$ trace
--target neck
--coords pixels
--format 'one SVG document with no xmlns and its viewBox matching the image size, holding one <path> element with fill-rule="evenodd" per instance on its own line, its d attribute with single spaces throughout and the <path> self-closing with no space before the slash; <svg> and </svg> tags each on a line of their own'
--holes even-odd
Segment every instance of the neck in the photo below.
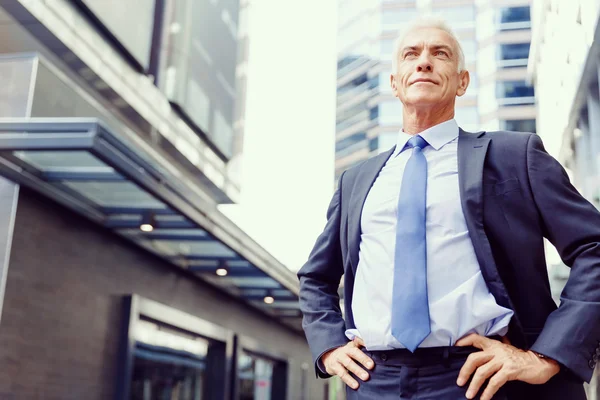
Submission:
<svg viewBox="0 0 600 400">
<path fill-rule="evenodd" d="M 454 105 L 452 105 L 445 107 L 432 108 L 432 107 L 423 108 L 413 107 L 405 105 L 403 108 L 403 132 L 414 135 L 439 124 L 454 118 Z"/>
</svg>

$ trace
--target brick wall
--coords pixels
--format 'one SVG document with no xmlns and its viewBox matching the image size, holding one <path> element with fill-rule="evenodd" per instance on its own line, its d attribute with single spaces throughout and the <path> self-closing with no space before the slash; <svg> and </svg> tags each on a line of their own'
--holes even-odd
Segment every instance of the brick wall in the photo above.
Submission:
<svg viewBox="0 0 600 400">
<path fill-rule="evenodd" d="M 299 399 L 302 382 L 301 364 L 308 363 L 309 400 L 322 399 L 322 381 L 314 381 L 309 353 L 304 337 L 285 328 L 257 311 L 116 236 L 69 211 L 22 188 L 19 200 L 4 306 L 0 327 L 0 399 L 48 399 L 99 400 L 111 399 L 114 394 L 122 299 L 125 294 L 135 293 L 194 315 L 267 344 L 275 350 L 292 356 L 288 391 L 290 399 Z"/>
</svg>

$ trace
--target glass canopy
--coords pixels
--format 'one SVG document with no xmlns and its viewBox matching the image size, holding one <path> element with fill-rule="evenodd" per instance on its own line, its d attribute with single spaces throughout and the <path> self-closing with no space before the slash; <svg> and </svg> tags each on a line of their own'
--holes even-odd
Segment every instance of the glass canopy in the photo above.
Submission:
<svg viewBox="0 0 600 400">
<path fill-rule="evenodd" d="M 22 185 L 29 187 L 85 216 L 177 266 L 188 270 L 212 284 L 249 303 L 282 322 L 300 330 L 300 312 L 298 306 L 298 286 L 295 274 L 286 268 L 219 212 L 215 206 L 202 199 L 190 198 L 191 193 L 184 179 L 168 173 L 168 169 L 154 163 L 151 155 L 135 148 L 107 129 L 100 121 L 92 119 L 25 119 L 21 120 L 0 120 L 0 174 Z"/>
</svg>

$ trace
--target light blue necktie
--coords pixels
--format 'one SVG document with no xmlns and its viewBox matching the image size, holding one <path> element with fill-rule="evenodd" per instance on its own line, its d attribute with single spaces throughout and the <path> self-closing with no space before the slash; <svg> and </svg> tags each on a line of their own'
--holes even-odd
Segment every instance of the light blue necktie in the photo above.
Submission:
<svg viewBox="0 0 600 400">
<path fill-rule="evenodd" d="M 429 144 L 419 136 L 414 136 L 407 142 L 407 147 L 412 148 L 412 154 L 407 163 L 404 171 L 398 203 L 394 271 L 391 330 L 394 337 L 412 353 L 431 332 L 427 290 L 426 245 L 426 199 L 427 177 L 427 161 L 421 150 Z"/>
</svg>

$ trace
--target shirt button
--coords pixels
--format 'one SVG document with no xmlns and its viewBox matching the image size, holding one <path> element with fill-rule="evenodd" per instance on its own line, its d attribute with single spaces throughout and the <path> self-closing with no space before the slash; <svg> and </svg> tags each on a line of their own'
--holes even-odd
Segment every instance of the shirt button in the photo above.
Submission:
<svg viewBox="0 0 600 400">
<path fill-rule="evenodd" d="M 382 361 L 387 361 L 388 358 L 386 353 L 382 353 L 380 357 Z"/>
</svg>

